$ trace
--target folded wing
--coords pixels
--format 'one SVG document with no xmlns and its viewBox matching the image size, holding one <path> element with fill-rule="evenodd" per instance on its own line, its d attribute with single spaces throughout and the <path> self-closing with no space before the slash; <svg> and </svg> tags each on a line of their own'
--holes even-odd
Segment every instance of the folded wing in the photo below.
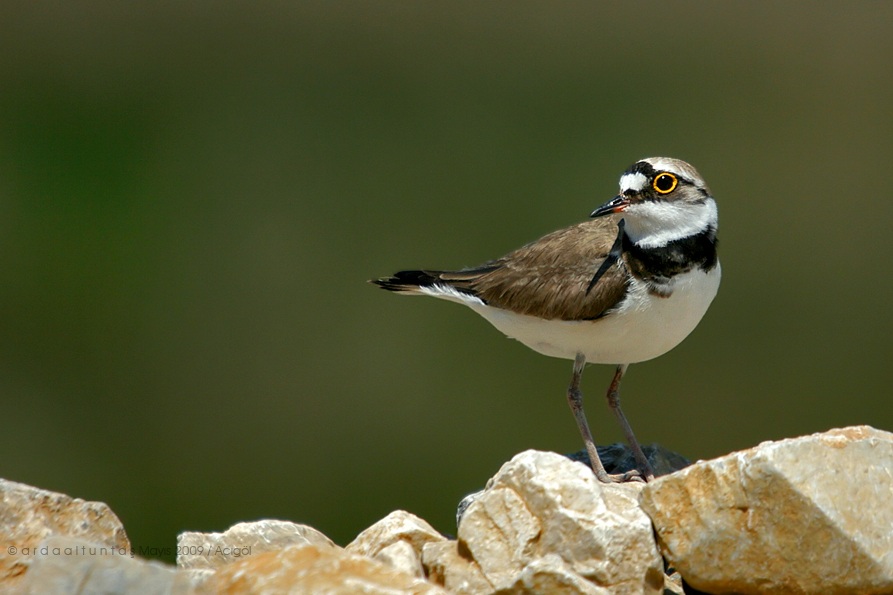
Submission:
<svg viewBox="0 0 893 595">
<path fill-rule="evenodd" d="M 374 280 L 375 284 L 392 291 L 428 294 L 446 298 L 466 297 L 487 305 L 549 320 L 590 320 L 599 318 L 616 306 L 623 298 L 628 282 L 628 273 L 622 260 L 615 257 L 606 262 L 617 237 L 617 219 L 612 217 L 591 220 L 549 234 L 502 257 L 478 267 L 456 271 L 418 270 L 401 271 L 391 277 Z M 601 274 L 593 285 L 589 287 L 598 270 Z"/>
</svg>

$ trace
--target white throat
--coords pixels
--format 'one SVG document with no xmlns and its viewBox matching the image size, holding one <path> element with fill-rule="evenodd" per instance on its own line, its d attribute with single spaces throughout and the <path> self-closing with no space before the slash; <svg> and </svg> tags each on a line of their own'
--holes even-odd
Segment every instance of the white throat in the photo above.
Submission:
<svg viewBox="0 0 893 595">
<path fill-rule="evenodd" d="M 692 236 L 702 232 L 711 227 L 716 230 L 718 223 L 718 213 L 715 201 L 709 197 L 702 203 L 688 203 L 679 201 L 667 202 L 646 202 L 630 205 L 624 212 L 625 232 L 634 243 L 644 248 L 654 248 L 666 246 L 670 242 Z"/>
</svg>

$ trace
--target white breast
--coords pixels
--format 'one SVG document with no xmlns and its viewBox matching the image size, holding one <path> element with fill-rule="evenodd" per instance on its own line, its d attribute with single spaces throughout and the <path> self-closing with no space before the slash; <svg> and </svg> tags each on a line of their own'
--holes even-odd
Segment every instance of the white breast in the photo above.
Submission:
<svg viewBox="0 0 893 595">
<path fill-rule="evenodd" d="M 607 364 L 629 364 L 648 360 L 662 355 L 680 343 L 698 324 L 718 291 L 721 274 L 719 263 L 708 272 L 697 270 L 675 276 L 671 284 L 672 296 L 661 297 L 650 294 L 644 284 L 634 280 L 627 296 L 616 311 L 594 321 L 575 321 L 547 320 L 490 307 L 480 302 L 462 301 L 485 318 L 506 335 L 519 341 L 537 352 L 554 357 L 574 359 L 577 353 L 584 353 L 587 362 Z"/>
</svg>

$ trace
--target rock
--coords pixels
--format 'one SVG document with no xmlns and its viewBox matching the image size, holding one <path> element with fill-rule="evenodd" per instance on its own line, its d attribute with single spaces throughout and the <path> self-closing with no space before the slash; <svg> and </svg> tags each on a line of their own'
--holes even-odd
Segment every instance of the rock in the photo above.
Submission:
<svg viewBox="0 0 893 595">
<path fill-rule="evenodd" d="M 0 550 L 0 579 L 4 588 L 13 588 L 28 569 L 29 564 L 35 559 L 34 552 L 44 539 L 54 536 L 71 536 L 109 548 L 119 549 L 129 555 L 130 544 L 120 521 L 105 503 L 91 502 L 9 481 L 0 479 L 0 533 L 3 537 L 3 546 Z"/>
<path fill-rule="evenodd" d="M 21 593 L 37 595 L 79 593 L 147 593 L 151 594 L 190 593 L 202 579 L 186 571 L 179 571 L 174 567 L 133 557 L 124 548 L 113 548 L 65 536 L 53 536 L 43 541 L 37 548 L 37 554 L 31 559 L 31 566 L 21 585 Z"/>
<path fill-rule="evenodd" d="M 223 533 L 184 532 L 177 537 L 177 567 L 189 569 L 215 569 L 246 556 L 281 549 L 288 546 L 312 544 L 321 547 L 337 547 L 329 538 L 314 528 L 286 521 L 274 520 L 259 520 L 261 521 L 237 523 Z"/>
<path fill-rule="evenodd" d="M 189 587 L 185 589 L 179 589 L 179 583 L 174 583 L 178 587 L 175 591 L 176 595 L 200 594 L 211 593 L 210 589 L 206 586 L 210 578 L 213 577 L 216 571 L 208 569 L 188 569 L 178 568 L 178 573 L 183 576 L 188 583 Z"/>
<path fill-rule="evenodd" d="M 390 595 L 405 594 L 446 595 L 446 591 L 431 583 L 407 574 L 381 562 L 340 549 L 315 545 L 289 546 L 284 549 L 250 556 L 221 568 L 204 584 L 208 592 L 248 594 L 271 593 L 324 593 L 328 595 L 352 595 L 358 593 L 369 595 Z"/>
<path fill-rule="evenodd" d="M 514 583 L 507 591 L 511 593 L 534 595 L 544 593 L 552 595 L 612 595 L 615 590 L 601 587 L 585 579 L 574 571 L 571 566 L 556 554 L 548 554 L 528 564 L 516 578 Z"/>
<path fill-rule="evenodd" d="M 459 527 L 459 538 L 490 582 L 500 588 L 510 585 L 525 565 L 535 559 L 537 542 L 542 531 L 542 525 L 537 517 L 518 493 L 511 488 L 499 486 L 485 491 L 467 510 Z"/>
<path fill-rule="evenodd" d="M 458 503 L 456 514 L 456 521 L 457 527 L 461 522 L 461 520 L 467 508 L 485 492 L 485 490 L 481 490 L 467 495 Z"/>
<path fill-rule="evenodd" d="M 683 585 L 683 581 L 681 575 L 674 569 L 669 569 L 665 576 L 664 590 L 663 595 L 696 595 L 695 591 L 693 590 L 686 591 Z"/>
<path fill-rule="evenodd" d="M 689 460 L 683 456 L 667 449 L 658 444 L 651 444 L 643 447 L 643 451 L 650 463 L 654 472 L 657 477 L 677 471 L 691 464 Z M 597 447 L 600 458 L 608 474 L 620 474 L 637 468 L 634 454 L 628 445 L 620 443 Z M 484 492 L 482 490 L 468 495 L 461 500 L 457 508 L 456 521 L 458 525 L 465 511 L 472 502 Z M 582 463 L 589 468 L 590 464 L 588 452 L 584 449 L 574 453 L 565 455 L 569 459 Z"/>
<path fill-rule="evenodd" d="M 425 543 L 436 541 L 446 541 L 445 537 L 434 529 L 430 524 L 413 514 L 402 510 L 392 512 L 360 533 L 345 549 L 350 552 L 369 556 L 373 556 L 381 549 L 398 540 L 406 541 L 413 545 L 414 549 L 420 552 Z"/>
<path fill-rule="evenodd" d="M 527 451 L 514 457 L 490 481 L 485 491 L 467 509 L 458 528 L 460 547 L 467 549 L 469 558 L 477 564 L 488 581 L 497 589 L 529 590 L 528 585 L 554 585 L 566 590 L 585 584 L 615 593 L 661 593 L 664 581 L 662 561 L 655 544 L 650 520 L 638 506 L 637 499 L 643 484 L 601 484 L 588 467 L 553 453 Z"/>
<path fill-rule="evenodd" d="M 389 565 L 398 570 L 419 578 L 426 578 L 426 577 L 421 561 L 421 557 L 420 553 L 416 551 L 410 543 L 406 541 L 398 540 L 383 548 L 375 554 L 374 559 Z"/>
<path fill-rule="evenodd" d="M 412 573 L 419 577 L 424 577 L 421 561 L 422 548 L 428 543 L 446 541 L 445 537 L 431 527 L 425 520 L 405 511 L 399 510 L 391 513 L 359 534 L 355 540 L 346 546 L 347 551 L 356 554 L 368 556 L 390 564 L 396 568 Z"/>
<path fill-rule="evenodd" d="M 862 425 L 804 437 L 764 443 L 752 449 L 699 463 L 647 485 L 641 495 L 642 506 L 652 518 L 664 556 L 693 588 L 712 593 L 893 593 L 893 434 Z"/>
<path fill-rule="evenodd" d="M 461 553 L 456 540 L 431 542 L 424 545 L 422 556 L 422 562 L 429 581 L 444 587 L 451 593 L 458 595 L 467 595 L 481 593 L 489 593 L 493 591 L 493 586 L 486 578 L 475 562 Z"/>
</svg>

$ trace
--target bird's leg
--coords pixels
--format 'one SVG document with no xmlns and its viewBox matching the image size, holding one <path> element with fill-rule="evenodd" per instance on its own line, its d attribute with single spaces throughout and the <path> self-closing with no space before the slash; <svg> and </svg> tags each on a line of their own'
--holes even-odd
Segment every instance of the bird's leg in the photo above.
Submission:
<svg viewBox="0 0 893 595">
<path fill-rule="evenodd" d="M 624 364 L 617 367 L 613 378 L 607 393 L 607 400 L 609 406 L 616 416 L 620 424 L 637 462 L 638 466 L 643 473 L 646 481 L 652 481 L 654 478 L 654 473 L 643 451 L 635 437 L 631 427 L 622 410 L 620 404 L 620 395 L 619 391 L 620 383 L 628 365 Z"/>
<path fill-rule="evenodd" d="M 585 365 L 585 355 L 577 354 L 574 362 L 573 375 L 567 394 L 568 403 L 573 413 L 590 460 L 590 464 L 597 478 L 604 483 L 617 483 L 634 480 L 641 481 L 640 473 L 636 470 L 617 475 L 612 475 L 607 473 L 600 459 L 587 422 L 583 408 L 583 396 L 580 390 L 580 382 L 583 369 Z"/>
</svg>

